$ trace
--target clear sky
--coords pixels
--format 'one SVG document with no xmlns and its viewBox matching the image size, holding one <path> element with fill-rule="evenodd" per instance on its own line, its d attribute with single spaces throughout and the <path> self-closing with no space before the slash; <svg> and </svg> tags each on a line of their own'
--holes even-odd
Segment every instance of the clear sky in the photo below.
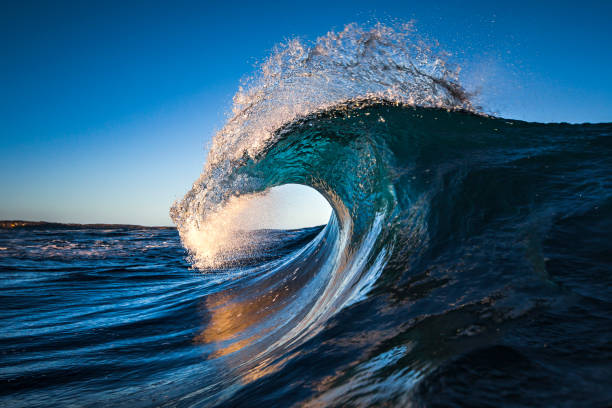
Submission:
<svg viewBox="0 0 612 408">
<path fill-rule="evenodd" d="M 491 1 L 418 2 L 405 0 L 392 3 L 329 0 L 304 2 L 196 2 L 101 2 L 23 1 L 3 2 L 0 14 L 0 116 L 1 133 L 0 146 L 0 219 L 12 219 L 169 225 L 168 207 L 187 191 L 200 172 L 206 156 L 206 146 L 215 131 L 221 127 L 241 78 L 251 73 L 255 62 L 266 57 L 275 43 L 296 36 L 312 40 L 332 29 L 341 29 L 347 23 L 415 19 L 417 29 L 424 35 L 439 40 L 444 48 L 454 53 L 463 67 L 463 79 L 468 88 L 480 90 L 480 101 L 488 111 L 512 118 L 537 121 L 612 122 L 612 1 L 512 1 L 499 5 Z M 302 193 L 292 192 L 297 203 Z"/>
</svg>

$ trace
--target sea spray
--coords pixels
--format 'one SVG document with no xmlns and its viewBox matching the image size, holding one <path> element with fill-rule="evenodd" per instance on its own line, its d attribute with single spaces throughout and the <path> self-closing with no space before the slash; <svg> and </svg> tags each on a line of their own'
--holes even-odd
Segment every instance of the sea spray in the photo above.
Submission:
<svg viewBox="0 0 612 408">
<path fill-rule="evenodd" d="M 447 55 L 417 35 L 411 23 L 391 27 L 379 23 L 369 29 L 351 23 L 339 32 L 331 31 L 312 43 L 294 39 L 276 46 L 272 54 L 259 67 L 255 75 L 246 81 L 233 98 L 232 114 L 225 125 L 214 137 L 203 172 L 183 199 L 175 203 L 171 210 L 171 217 L 177 225 L 194 265 L 203 269 L 213 266 L 220 266 L 231 257 L 233 241 L 244 248 L 244 240 L 230 238 L 231 230 L 237 230 L 240 226 L 221 220 L 220 210 L 231 199 L 235 206 L 239 196 L 264 191 L 273 186 L 264 184 L 256 178 L 239 171 L 249 160 L 256 160 L 281 137 L 283 126 L 317 112 L 322 112 L 333 107 L 338 110 L 360 100 L 365 105 L 379 101 L 385 101 L 397 104 L 450 109 L 474 110 L 467 94 L 458 81 L 459 68 L 446 60 Z M 224 256 L 217 256 L 220 244 L 224 247 Z"/>
</svg>

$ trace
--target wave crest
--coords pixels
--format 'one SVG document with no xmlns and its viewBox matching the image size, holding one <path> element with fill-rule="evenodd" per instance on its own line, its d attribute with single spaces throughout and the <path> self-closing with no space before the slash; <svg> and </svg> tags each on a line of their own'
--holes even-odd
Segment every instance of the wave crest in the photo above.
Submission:
<svg viewBox="0 0 612 408">
<path fill-rule="evenodd" d="M 281 129 L 301 118 L 344 106 L 351 110 L 356 103 L 370 104 L 382 101 L 405 105 L 476 111 L 468 95 L 458 82 L 459 67 L 447 62 L 448 54 L 441 52 L 436 45 L 427 42 L 418 36 L 412 24 L 403 24 L 393 28 L 379 23 L 369 28 L 350 23 L 340 32 L 331 31 L 311 44 L 296 38 L 276 46 L 270 57 L 260 65 L 255 75 L 245 81 L 234 97 L 232 115 L 223 128 L 215 135 L 203 172 L 183 199 L 174 203 L 171 210 L 171 215 L 196 266 L 202 268 L 219 265 L 215 254 L 198 244 L 203 241 L 194 237 L 219 235 L 217 219 L 230 198 L 261 192 L 273 186 L 258 178 L 239 171 L 247 162 L 261 158 L 270 147 L 282 137 Z M 223 222 L 223 228 L 232 227 Z M 280 181 L 275 185 L 287 183 Z"/>
</svg>

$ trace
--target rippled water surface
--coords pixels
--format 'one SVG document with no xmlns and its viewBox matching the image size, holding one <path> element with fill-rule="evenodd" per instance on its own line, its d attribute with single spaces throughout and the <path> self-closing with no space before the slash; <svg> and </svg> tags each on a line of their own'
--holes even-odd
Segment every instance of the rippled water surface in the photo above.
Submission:
<svg viewBox="0 0 612 408">
<path fill-rule="evenodd" d="M 306 326 L 307 338 L 297 342 L 281 341 L 319 305 L 312 295 L 321 296 L 318 257 L 328 251 L 324 230 L 317 228 L 294 231 L 261 231 L 256 234 L 259 255 L 226 270 L 203 273 L 190 269 L 175 229 L 133 229 L 26 228 L 0 231 L 1 304 L 0 317 L 0 402 L 2 406 L 269 406 L 516 406 L 607 406 L 612 400 L 610 276 L 609 218 L 600 218 L 611 210 L 607 207 L 592 206 L 575 215 L 536 221 L 515 238 L 468 239 L 462 248 L 448 242 L 434 245 L 426 257 L 387 267 L 367 296 L 354 300 L 313 332 Z"/>
</svg>

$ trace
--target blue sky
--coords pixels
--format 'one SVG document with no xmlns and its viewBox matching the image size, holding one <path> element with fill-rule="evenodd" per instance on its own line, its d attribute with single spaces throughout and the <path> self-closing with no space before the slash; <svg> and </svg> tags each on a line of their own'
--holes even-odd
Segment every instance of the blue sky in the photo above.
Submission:
<svg viewBox="0 0 612 408">
<path fill-rule="evenodd" d="M 481 102 L 487 110 L 506 117 L 537 121 L 612 122 L 612 2 L 504 2 L 420 2 L 404 1 L 386 4 L 372 1 L 267 3 L 259 2 L 172 2 L 4 2 L 0 16 L 2 63 L 0 67 L 1 114 L 0 219 L 20 219 L 74 222 L 106 222 L 169 225 L 168 209 L 173 200 L 182 196 L 200 173 L 206 154 L 206 144 L 223 122 L 241 78 L 251 73 L 256 62 L 266 57 L 275 43 L 296 36 L 312 40 L 332 29 L 340 29 L 347 23 L 414 19 L 421 35 L 437 39 L 461 63 L 466 86 L 480 89 Z M 299 203 L 302 193 L 291 192 Z"/>
</svg>

